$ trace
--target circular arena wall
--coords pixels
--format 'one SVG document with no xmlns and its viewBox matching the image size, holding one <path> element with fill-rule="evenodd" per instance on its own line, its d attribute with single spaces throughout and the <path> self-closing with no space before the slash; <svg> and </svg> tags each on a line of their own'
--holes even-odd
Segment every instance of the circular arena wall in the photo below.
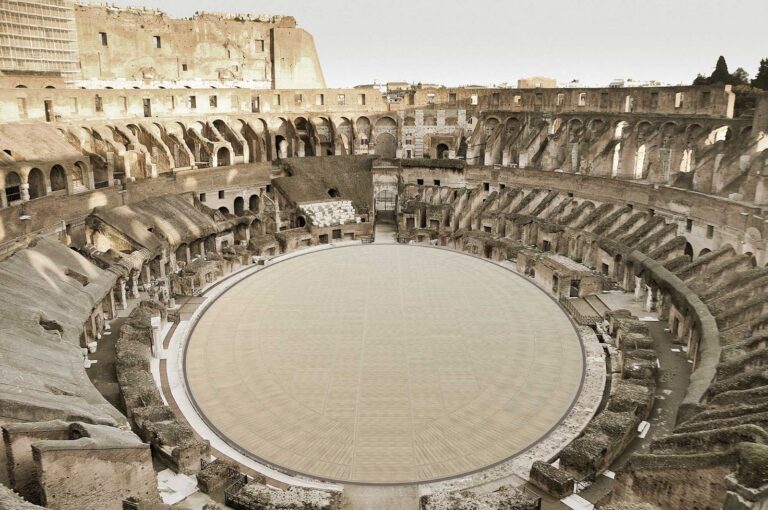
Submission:
<svg viewBox="0 0 768 510">
<path fill-rule="evenodd" d="M 393 244 L 354 246 L 305 254 L 268 266 L 225 291 L 203 312 L 188 340 L 184 367 L 187 387 L 194 404 L 212 429 L 232 446 L 253 459 L 292 473 L 328 480 L 364 484 L 407 484 L 451 478 L 487 468 L 521 454 L 541 440 L 564 419 L 578 396 L 585 376 L 585 357 L 576 329 L 555 301 L 529 281 L 502 266 L 464 254 L 433 248 Z"/>
</svg>

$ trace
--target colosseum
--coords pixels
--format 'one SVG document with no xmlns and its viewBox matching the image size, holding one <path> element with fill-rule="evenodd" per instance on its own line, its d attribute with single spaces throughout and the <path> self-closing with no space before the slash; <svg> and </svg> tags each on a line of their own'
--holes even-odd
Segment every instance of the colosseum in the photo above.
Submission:
<svg viewBox="0 0 768 510">
<path fill-rule="evenodd" d="M 543 79 L 512 86 L 373 85 L 328 89 L 313 38 L 293 17 L 200 13 L 178 20 L 156 9 L 74 4 L 72 0 L 0 0 L 0 509 L 482 510 L 589 509 L 755 510 L 768 508 L 768 236 L 768 92 L 754 93 L 746 106 L 732 84 L 564 86 Z"/>
</svg>

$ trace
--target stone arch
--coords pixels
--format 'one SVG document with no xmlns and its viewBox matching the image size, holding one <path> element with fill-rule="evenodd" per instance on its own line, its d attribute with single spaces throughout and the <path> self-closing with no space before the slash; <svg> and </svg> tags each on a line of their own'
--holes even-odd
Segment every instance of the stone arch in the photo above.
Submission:
<svg viewBox="0 0 768 510">
<path fill-rule="evenodd" d="M 498 117 L 491 116 L 485 119 L 484 123 L 485 131 L 486 136 L 490 136 L 501 122 Z"/>
<path fill-rule="evenodd" d="M 66 173 L 64 169 L 61 165 L 56 164 L 52 167 L 49 175 L 49 179 L 51 184 L 51 192 L 55 191 L 66 190 Z"/>
<path fill-rule="evenodd" d="M 574 143 L 578 142 L 581 136 L 582 128 L 583 124 L 580 119 L 575 118 L 568 121 L 568 143 Z"/>
<path fill-rule="evenodd" d="M 629 128 L 629 123 L 624 120 L 619 120 L 614 126 L 614 140 L 622 140 L 626 133 L 628 126 Z"/>
<path fill-rule="evenodd" d="M 375 154 L 383 158 L 392 159 L 396 158 L 396 139 L 391 133 L 380 133 L 376 139 Z"/>
<path fill-rule="evenodd" d="M 395 119 L 389 116 L 383 116 L 376 120 L 375 126 L 377 129 L 388 128 L 397 128 L 397 123 Z"/>
<path fill-rule="evenodd" d="M 259 206 L 260 198 L 258 194 L 252 194 L 249 198 L 249 210 L 253 212 L 258 212 L 259 210 Z"/>
<path fill-rule="evenodd" d="M 315 156 L 314 144 L 312 138 L 311 123 L 305 118 L 300 116 L 295 118 L 293 122 L 296 133 L 304 148 L 304 156 Z"/>
<path fill-rule="evenodd" d="M 662 125 L 660 129 L 661 139 L 661 148 L 668 149 L 672 146 L 678 127 L 676 123 L 672 121 L 667 121 Z"/>
<path fill-rule="evenodd" d="M 84 162 L 78 161 L 74 163 L 72 171 L 72 185 L 73 189 L 84 186 L 86 185 L 85 178 L 87 174 L 87 168 Z"/>
<path fill-rule="evenodd" d="M 692 261 L 694 258 L 694 251 L 693 247 L 690 242 L 686 242 L 685 244 L 684 251 L 684 255 L 688 256 Z"/>
<path fill-rule="evenodd" d="M 42 171 L 38 168 L 32 168 L 28 175 L 29 193 L 30 199 L 34 199 L 42 197 L 46 195 L 46 188 L 45 177 Z"/>
<path fill-rule="evenodd" d="M 239 216 L 243 214 L 244 212 L 244 198 L 239 196 L 235 198 L 233 206 L 234 212 L 235 215 Z"/>
<path fill-rule="evenodd" d="M 698 138 L 704 135 L 705 131 L 704 127 L 698 123 L 692 123 L 687 126 L 685 131 L 687 144 L 690 147 L 695 143 Z"/>
<path fill-rule="evenodd" d="M 230 215 L 228 207 L 222 206 L 218 208 L 218 210 L 219 212 L 225 215 Z"/>
<path fill-rule="evenodd" d="M 363 116 L 357 119 L 354 124 L 354 128 L 355 136 L 359 141 L 359 145 L 367 147 L 370 142 L 371 130 L 372 128 L 370 120 L 367 117 Z"/>
<path fill-rule="evenodd" d="M 603 119 L 599 118 L 593 118 L 589 123 L 587 128 L 593 136 L 597 136 L 601 134 L 607 128 L 607 123 Z"/>
<path fill-rule="evenodd" d="M 232 164 L 231 159 L 231 155 L 230 150 L 226 147 L 220 147 L 216 153 L 217 162 L 216 167 L 226 166 L 230 166 Z"/>
<path fill-rule="evenodd" d="M 21 200 L 21 179 L 18 173 L 14 171 L 9 171 L 5 177 L 5 184 L 4 184 L 7 203 L 9 203 Z"/>
<path fill-rule="evenodd" d="M 699 256 L 699 257 L 703 256 L 711 252 L 712 251 L 708 248 L 704 248 L 700 251 Z"/>
<path fill-rule="evenodd" d="M 448 159 L 449 149 L 448 145 L 444 143 L 441 143 L 437 145 L 436 150 L 436 158 L 439 159 Z"/>
</svg>

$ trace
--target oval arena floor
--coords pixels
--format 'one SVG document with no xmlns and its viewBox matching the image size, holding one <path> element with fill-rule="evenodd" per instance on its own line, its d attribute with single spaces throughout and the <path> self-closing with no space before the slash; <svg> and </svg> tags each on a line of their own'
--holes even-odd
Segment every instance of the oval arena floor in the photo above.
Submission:
<svg viewBox="0 0 768 510">
<path fill-rule="evenodd" d="M 579 392 L 584 374 L 584 355 L 576 330 L 554 300 L 523 277 L 496 264 L 467 255 L 434 248 L 391 244 L 354 246 L 309 253 L 268 266 L 229 289 L 204 312 L 188 340 L 185 367 L 188 389 L 199 411 L 223 438 L 251 457 L 287 471 L 328 480 L 367 484 L 412 483 L 448 478 L 476 471 L 516 456 L 541 439 L 566 416 Z"/>
</svg>

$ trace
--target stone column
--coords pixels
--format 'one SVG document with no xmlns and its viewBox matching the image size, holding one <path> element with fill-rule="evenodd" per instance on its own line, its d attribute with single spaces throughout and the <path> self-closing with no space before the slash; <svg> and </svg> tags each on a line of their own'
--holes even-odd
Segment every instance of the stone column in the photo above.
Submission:
<svg viewBox="0 0 768 510">
<path fill-rule="evenodd" d="M 139 287 L 138 274 L 135 274 L 131 276 L 131 298 L 136 299 L 140 298 L 139 291 Z"/>
<path fill-rule="evenodd" d="M 656 303 L 655 289 L 649 286 L 646 286 L 646 299 L 644 308 L 646 312 L 650 312 L 654 311 Z"/>
<path fill-rule="evenodd" d="M 127 300 L 126 283 L 125 279 L 121 278 L 118 283 L 119 287 L 120 294 L 120 298 L 119 307 L 124 310 L 127 308 Z"/>
<path fill-rule="evenodd" d="M 635 276 L 634 300 L 638 301 L 642 300 L 644 292 L 646 286 L 644 285 L 641 277 Z"/>
<path fill-rule="evenodd" d="M 114 292 L 110 292 L 108 296 L 107 307 L 108 305 L 107 314 L 107 318 L 111 320 L 116 317 L 116 308 L 115 297 Z"/>
</svg>

